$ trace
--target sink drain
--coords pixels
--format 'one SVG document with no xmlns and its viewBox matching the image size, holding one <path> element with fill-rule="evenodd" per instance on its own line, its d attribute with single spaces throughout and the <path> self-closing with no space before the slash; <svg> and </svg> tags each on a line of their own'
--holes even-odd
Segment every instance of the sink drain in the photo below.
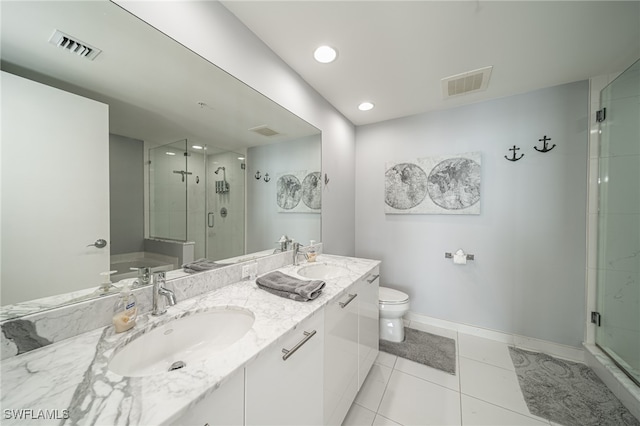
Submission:
<svg viewBox="0 0 640 426">
<path fill-rule="evenodd" d="M 180 369 L 185 367 L 186 365 L 186 363 L 182 361 L 176 361 L 169 367 L 168 371 L 172 371 Z"/>
</svg>

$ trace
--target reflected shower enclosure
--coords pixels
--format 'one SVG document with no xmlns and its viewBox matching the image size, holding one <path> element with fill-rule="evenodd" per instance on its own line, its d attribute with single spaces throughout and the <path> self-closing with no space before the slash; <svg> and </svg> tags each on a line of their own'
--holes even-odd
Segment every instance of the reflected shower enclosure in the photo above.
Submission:
<svg viewBox="0 0 640 426">
<path fill-rule="evenodd" d="M 244 254 L 245 179 L 244 158 L 241 154 L 221 150 L 184 139 L 162 146 L 149 149 L 149 238 L 194 243 L 194 259 L 207 258 L 213 260 L 218 260 Z"/>
</svg>

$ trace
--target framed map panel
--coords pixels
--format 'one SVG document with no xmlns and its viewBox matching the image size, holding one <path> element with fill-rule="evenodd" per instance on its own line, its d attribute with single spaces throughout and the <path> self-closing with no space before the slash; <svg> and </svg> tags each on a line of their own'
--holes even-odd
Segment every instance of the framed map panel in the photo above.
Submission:
<svg viewBox="0 0 640 426">
<path fill-rule="evenodd" d="M 321 183 L 320 172 L 295 171 L 291 172 L 279 173 L 276 183 L 276 197 L 277 211 L 287 213 L 321 213 L 321 197 L 322 187 Z"/>
<path fill-rule="evenodd" d="M 479 152 L 475 152 L 448 156 L 421 158 L 406 162 L 386 163 L 385 168 L 385 213 L 390 214 L 480 214 L 481 156 Z"/>
</svg>

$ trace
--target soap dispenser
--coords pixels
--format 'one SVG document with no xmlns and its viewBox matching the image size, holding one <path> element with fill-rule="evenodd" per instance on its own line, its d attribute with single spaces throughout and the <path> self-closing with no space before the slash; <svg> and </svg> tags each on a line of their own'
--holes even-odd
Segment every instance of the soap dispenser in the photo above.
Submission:
<svg viewBox="0 0 640 426">
<path fill-rule="evenodd" d="M 109 294 L 112 288 L 118 288 L 114 286 L 110 280 L 110 275 L 119 272 L 116 270 L 103 272 L 99 274 L 103 277 L 102 282 L 98 288 L 93 292 L 103 296 Z"/>
<path fill-rule="evenodd" d="M 132 294 L 128 284 L 125 282 L 122 287 L 120 294 L 114 308 L 114 314 L 112 319 L 116 333 L 124 332 L 130 329 L 135 325 L 137 314 L 137 302 L 136 297 Z"/>
<path fill-rule="evenodd" d="M 307 251 L 307 261 L 310 262 L 315 262 L 316 260 L 317 254 L 314 246 L 316 242 L 315 240 L 310 240 L 310 243 L 309 248 Z"/>
</svg>

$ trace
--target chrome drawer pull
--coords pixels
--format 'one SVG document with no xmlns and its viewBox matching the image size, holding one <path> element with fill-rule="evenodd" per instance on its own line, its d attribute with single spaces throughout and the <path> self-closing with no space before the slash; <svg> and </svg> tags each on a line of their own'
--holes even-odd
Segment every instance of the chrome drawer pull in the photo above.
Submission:
<svg viewBox="0 0 640 426">
<path fill-rule="evenodd" d="M 372 283 L 379 278 L 380 275 L 378 274 L 376 275 L 375 275 L 369 280 L 366 281 L 371 284 Z"/>
<path fill-rule="evenodd" d="M 283 348 L 282 351 L 284 354 L 282 358 L 286 361 L 291 355 L 292 355 L 303 345 L 316 334 L 316 330 L 314 330 L 310 332 L 304 331 L 303 333 L 305 337 L 291 349 L 289 350 Z"/>
<path fill-rule="evenodd" d="M 355 294 L 349 294 L 349 298 L 350 297 L 346 302 L 339 302 L 339 305 L 342 307 L 340 308 L 345 308 L 351 301 L 357 297 L 357 293 Z"/>
</svg>

